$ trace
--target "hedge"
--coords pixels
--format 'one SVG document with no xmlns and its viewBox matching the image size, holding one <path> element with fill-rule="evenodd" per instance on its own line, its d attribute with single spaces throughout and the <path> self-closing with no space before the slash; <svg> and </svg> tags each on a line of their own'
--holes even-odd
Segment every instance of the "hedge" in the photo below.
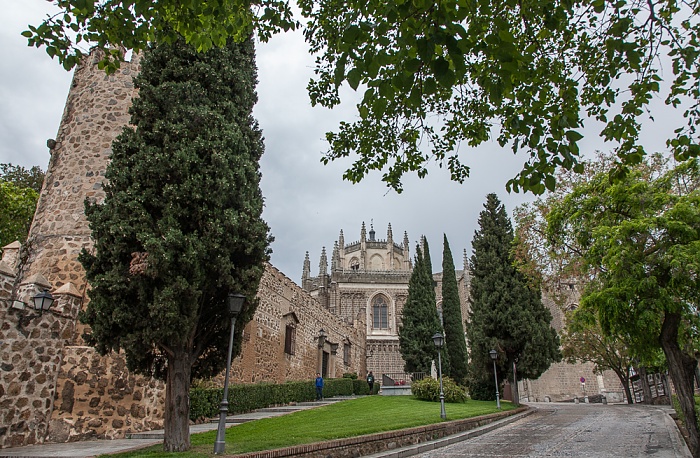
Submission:
<svg viewBox="0 0 700 458">
<path fill-rule="evenodd" d="M 301 402 L 314 401 L 316 396 L 314 380 L 307 381 L 288 382 L 280 384 L 270 383 L 246 384 L 234 384 L 229 386 L 228 407 L 229 414 L 240 414 L 271 406 L 288 404 L 292 402 Z M 208 388 L 204 386 L 190 389 L 190 417 L 193 421 L 203 417 L 208 418 L 219 416 L 220 403 L 223 396 L 223 388 Z M 368 385 L 365 381 L 346 378 L 338 379 L 324 379 L 323 397 L 359 395 L 365 395 L 369 393 Z M 375 394 L 378 390 L 378 384 L 375 384 Z"/>
</svg>

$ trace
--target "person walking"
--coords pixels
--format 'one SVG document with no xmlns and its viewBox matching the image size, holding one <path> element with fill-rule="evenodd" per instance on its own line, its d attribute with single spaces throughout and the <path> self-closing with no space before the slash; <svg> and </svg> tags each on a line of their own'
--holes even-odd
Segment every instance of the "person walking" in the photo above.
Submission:
<svg viewBox="0 0 700 458">
<path fill-rule="evenodd" d="M 370 371 L 367 376 L 367 380 L 366 378 L 369 388 L 369 394 L 371 395 L 373 394 L 374 378 L 372 371 Z"/>
<path fill-rule="evenodd" d="M 321 374 L 317 372 L 315 381 L 316 393 L 316 400 L 319 401 L 323 399 L 323 390 L 324 382 L 323 378 L 319 375 Z"/>
</svg>

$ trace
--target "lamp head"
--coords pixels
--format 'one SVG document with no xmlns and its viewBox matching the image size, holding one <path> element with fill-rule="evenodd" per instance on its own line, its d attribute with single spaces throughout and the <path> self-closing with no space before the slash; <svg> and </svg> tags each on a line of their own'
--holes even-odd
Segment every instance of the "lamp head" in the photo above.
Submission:
<svg viewBox="0 0 700 458">
<path fill-rule="evenodd" d="M 435 333 L 432 337 L 434 344 L 437 348 L 442 348 L 444 344 L 444 337 L 441 333 L 437 332 L 439 333 Z"/>
<path fill-rule="evenodd" d="M 498 355 L 497 351 L 492 349 L 493 350 L 490 350 L 489 354 L 492 360 L 496 360 L 498 356 Z"/>
<path fill-rule="evenodd" d="M 246 298 L 245 296 L 239 293 L 230 293 L 228 296 L 228 312 L 234 316 L 237 316 L 241 311 L 245 302 Z"/>
<path fill-rule="evenodd" d="M 32 298 L 35 311 L 36 310 L 42 312 L 48 310 L 52 305 L 54 301 L 54 297 L 46 289 Z"/>
</svg>

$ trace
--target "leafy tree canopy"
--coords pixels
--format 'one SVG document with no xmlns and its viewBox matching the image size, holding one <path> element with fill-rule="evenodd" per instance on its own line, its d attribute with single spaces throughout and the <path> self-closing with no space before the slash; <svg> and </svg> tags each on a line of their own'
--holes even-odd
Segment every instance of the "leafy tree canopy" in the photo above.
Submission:
<svg viewBox="0 0 700 458">
<path fill-rule="evenodd" d="M 45 174 L 39 166 L 33 166 L 28 170 L 21 166 L 16 166 L 10 163 L 5 164 L 0 164 L 0 180 L 9 182 L 20 188 L 30 188 L 39 193 L 41 190 Z"/>
<path fill-rule="evenodd" d="M 635 353 L 650 354 L 659 347 L 663 350 L 685 419 L 689 435 L 689 447 L 694 456 L 700 456 L 700 440 L 693 397 L 693 381 L 697 362 L 695 355 L 699 326 L 697 312 L 700 287 L 700 190 L 700 165 L 693 159 L 659 175 L 650 177 L 644 168 L 630 172 L 622 181 L 610 181 L 608 173 L 598 174 L 591 180 L 576 187 L 560 204 L 553 207 L 547 217 L 550 244 L 581 247 L 582 265 L 591 279 L 581 300 L 581 308 L 595 312 L 604 336 L 628 336 L 630 349 Z"/>
<path fill-rule="evenodd" d="M 678 160 L 699 155 L 697 127 L 700 116 L 699 51 L 700 22 L 697 18 L 700 2 L 693 0 L 682 4 L 652 0 L 645 2 L 594 0 L 466 1 L 382 1 L 298 0 L 311 53 L 318 55 L 315 77 L 308 86 L 312 102 L 330 108 L 340 103 L 339 88 L 344 84 L 364 93 L 356 121 L 341 123 L 337 131 L 326 134 L 331 147 L 324 157 L 325 162 L 348 156 L 357 158 L 343 176 L 356 183 L 372 171 L 382 171 L 386 184 L 400 192 L 402 175 L 412 172 L 425 177 L 431 160 L 448 169 L 452 180 L 463 181 L 471 171 L 460 157 L 460 145 L 477 146 L 495 138 L 500 145 L 530 155 L 521 172 L 510 180 L 507 188 L 541 193 L 555 188 L 557 168 L 580 172 L 579 144 L 586 119 L 602 123 L 601 138 L 613 143 L 620 166 L 640 163 L 646 152 L 639 139 L 641 123 L 654 115 L 653 99 L 684 111 L 684 116 L 667 142 Z M 287 0 L 192 2 L 133 0 L 54 0 L 60 12 L 24 32 L 31 45 L 42 46 L 69 69 L 83 56 L 82 44 L 141 50 L 153 39 L 169 41 L 179 32 L 200 51 L 226 42 L 227 37 L 245 38 L 253 28 L 263 40 L 278 30 L 297 27 Z M 113 67 L 120 55 L 114 48 L 108 55 Z"/>
<path fill-rule="evenodd" d="M 36 207 L 39 195 L 36 191 L 30 188 L 20 187 L 10 182 L 0 180 L 0 248 L 15 241 L 19 241 L 23 243 L 26 240 Z"/>
</svg>

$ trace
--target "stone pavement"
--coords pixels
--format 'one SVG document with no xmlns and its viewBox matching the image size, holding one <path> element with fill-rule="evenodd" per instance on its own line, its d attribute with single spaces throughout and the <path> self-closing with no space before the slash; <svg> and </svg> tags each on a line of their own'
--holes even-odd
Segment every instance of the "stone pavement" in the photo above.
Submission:
<svg viewBox="0 0 700 458">
<path fill-rule="evenodd" d="M 497 429 L 491 428 L 479 434 L 470 431 L 410 447 L 372 455 L 365 458 L 400 458 L 410 456 L 421 458 L 433 458 L 538 457 L 616 458 L 621 457 L 688 458 L 692 457 L 676 425 L 669 414 L 673 409 L 667 406 L 658 406 L 618 404 L 614 405 L 557 403 L 527 403 L 538 409 L 535 413 L 506 424 Z"/>
<path fill-rule="evenodd" d="M 95 440 L 55 444 L 44 444 L 4 449 L 0 449 L 0 458 L 11 457 L 15 458 L 20 457 L 26 458 L 41 457 L 82 458 L 92 457 L 104 454 L 110 454 L 135 450 L 162 442 L 164 433 L 163 429 L 131 434 L 126 439 Z M 298 403 L 294 405 L 266 408 L 243 414 L 227 416 L 227 424 L 239 424 L 244 422 L 283 415 L 294 412 L 313 408 L 334 403 L 348 398 L 339 397 L 323 399 L 323 401 Z M 213 422 L 198 424 L 190 426 L 190 433 L 198 433 L 218 429 L 218 420 Z"/>
</svg>

